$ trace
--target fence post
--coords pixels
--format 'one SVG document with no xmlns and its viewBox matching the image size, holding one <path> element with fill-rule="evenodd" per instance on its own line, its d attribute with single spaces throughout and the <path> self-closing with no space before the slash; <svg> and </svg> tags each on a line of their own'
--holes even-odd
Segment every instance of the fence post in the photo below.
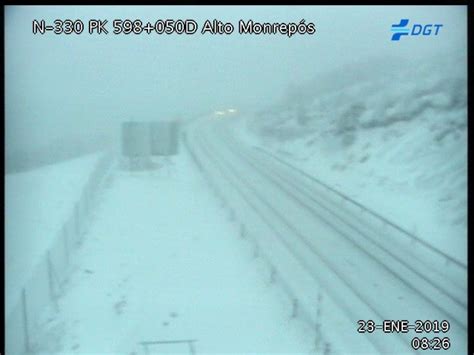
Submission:
<svg viewBox="0 0 474 355">
<path fill-rule="evenodd" d="M 88 188 L 89 204 L 90 207 L 92 207 L 93 201 L 94 192 L 93 189 L 93 183 L 92 179 L 89 179 Z"/>
<path fill-rule="evenodd" d="M 79 207 L 78 203 L 75 204 L 74 213 L 75 228 L 76 236 L 77 241 L 75 242 L 80 243 L 80 232 L 79 213 Z"/>
<path fill-rule="evenodd" d="M 31 349 L 30 348 L 30 344 L 28 328 L 27 304 L 26 301 L 26 292 L 25 288 L 23 288 L 22 293 L 22 303 L 23 317 L 24 329 L 25 349 L 26 353 L 29 353 Z"/>
<path fill-rule="evenodd" d="M 81 225 L 84 231 L 84 224 L 85 224 L 87 220 L 86 203 L 85 195 L 86 194 L 82 193 L 79 202 L 81 219 Z"/>
<path fill-rule="evenodd" d="M 68 232 L 67 223 L 63 225 L 63 234 L 65 251 L 66 259 L 67 264 L 69 265 L 69 254 L 68 237 Z"/>
<path fill-rule="evenodd" d="M 47 262 L 48 274 L 49 288 L 51 300 L 53 303 L 56 311 L 60 311 L 58 306 L 57 301 L 54 290 L 53 268 L 52 262 L 51 261 L 50 252 L 48 249 L 47 254 Z"/>
<path fill-rule="evenodd" d="M 189 346 L 190 354 L 193 355 L 195 354 L 195 350 L 194 346 L 193 341 L 190 341 L 188 342 Z"/>
<path fill-rule="evenodd" d="M 83 191 L 83 196 L 82 194 L 84 201 L 84 214 L 86 215 L 86 219 L 88 217 L 89 213 L 89 207 L 88 190 L 88 185 L 86 182 L 86 184 Z"/>
<path fill-rule="evenodd" d="M 274 283 L 276 280 L 276 270 L 272 265 L 271 267 L 270 282 L 270 283 Z"/>
<path fill-rule="evenodd" d="M 320 289 L 318 292 L 317 300 L 317 304 L 316 306 L 317 308 L 316 313 L 315 336 L 316 334 L 315 345 L 316 349 L 319 349 L 321 342 L 321 325 L 322 325 L 321 321 L 322 301 L 322 294 Z"/>
</svg>

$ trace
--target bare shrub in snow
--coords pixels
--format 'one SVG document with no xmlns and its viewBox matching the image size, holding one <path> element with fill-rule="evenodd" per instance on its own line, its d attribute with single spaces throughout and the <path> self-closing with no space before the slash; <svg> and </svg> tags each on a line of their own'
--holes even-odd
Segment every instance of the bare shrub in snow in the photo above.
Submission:
<svg viewBox="0 0 474 355">
<path fill-rule="evenodd" d="M 356 137 L 356 131 L 359 125 L 359 117 L 366 111 L 366 107 L 364 103 L 356 102 L 358 103 L 351 104 L 339 117 L 336 122 L 336 135 L 342 135 L 342 143 L 344 146 L 348 146 L 352 145 L 355 141 Z"/>
</svg>

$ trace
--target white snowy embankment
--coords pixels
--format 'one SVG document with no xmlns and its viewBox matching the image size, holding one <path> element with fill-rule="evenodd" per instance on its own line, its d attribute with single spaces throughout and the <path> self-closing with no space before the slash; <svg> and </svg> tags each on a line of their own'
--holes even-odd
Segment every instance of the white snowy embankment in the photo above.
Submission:
<svg viewBox="0 0 474 355">
<path fill-rule="evenodd" d="M 305 90 L 306 99 L 298 104 L 288 104 L 236 120 L 235 133 L 250 144 L 263 147 L 374 210 L 462 262 L 467 261 L 467 82 L 466 57 L 460 56 L 435 62 L 406 66 L 401 62 L 394 70 L 383 75 L 374 75 L 370 69 L 361 70 L 357 80 L 345 80 L 344 85 L 328 84 L 324 90 L 316 87 L 314 93 Z"/>
<path fill-rule="evenodd" d="M 5 222 L 6 308 L 7 314 L 16 304 L 20 298 L 22 288 L 34 271 L 35 267 L 42 259 L 53 241 L 58 235 L 64 222 L 70 217 L 75 203 L 79 200 L 82 189 L 91 173 L 101 157 L 103 153 L 96 153 L 57 164 L 46 166 L 30 171 L 5 175 Z"/>
<path fill-rule="evenodd" d="M 296 319 L 291 319 L 291 303 L 280 288 L 268 283 L 269 272 L 259 259 L 254 259 L 252 246 L 239 237 L 239 225 L 228 220 L 227 210 L 221 207 L 188 156 L 184 153 L 167 161 L 156 171 L 134 172 L 118 171 L 106 182 L 104 191 L 100 195 L 94 218 L 74 259 L 76 267 L 59 301 L 60 314 L 45 312 L 43 327 L 34 336 L 36 353 L 141 354 L 146 352 L 140 342 L 195 339 L 196 353 L 310 353 L 315 333 Z M 187 343 L 153 345 L 149 347 L 150 353 L 189 353 Z"/>
</svg>

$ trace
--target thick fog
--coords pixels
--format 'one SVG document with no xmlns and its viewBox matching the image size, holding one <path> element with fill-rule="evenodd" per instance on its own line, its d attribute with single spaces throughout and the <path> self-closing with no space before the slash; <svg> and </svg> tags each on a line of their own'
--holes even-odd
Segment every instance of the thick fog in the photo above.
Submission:
<svg viewBox="0 0 474 355">
<path fill-rule="evenodd" d="M 159 353 L 411 354 L 428 348 L 448 354 L 463 354 L 468 346 L 467 229 L 467 6 L 458 6 L 52 6 L 6 6 L 5 15 L 6 172 L 5 177 L 5 266 L 6 352 L 10 354 L 119 353 L 133 355 Z M 191 34 L 157 34 L 167 20 L 194 23 L 198 30 Z M 274 33 L 242 33 L 240 25 L 254 21 Z M 203 32 L 205 24 L 226 24 L 229 34 Z M 106 21 L 106 33 L 89 33 L 91 21 Z M 138 32 L 115 34 L 117 21 L 122 21 L 121 30 L 127 30 L 126 21 Z M 71 19 L 80 33 L 56 34 L 58 27 L 67 32 Z"/>
<path fill-rule="evenodd" d="M 225 6 L 164 6 L 160 7 L 40 6 L 21 7 L 7 6 L 5 12 L 5 62 L 7 171 L 13 169 L 33 151 L 43 150 L 45 156 L 56 150 L 96 150 L 116 140 L 118 123 L 125 119 L 190 119 L 223 108 L 234 107 L 243 112 L 268 106 L 285 96 L 289 89 L 318 78 L 319 74 L 375 56 L 382 63 L 395 63 L 399 60 L 410 61 L 422 57 L 428 61 L 451 50 L 465 50 L 466 9 L 462 7 L 391 7 Z M 155 34 L 125 35 L 112 35 L 112 20 L 117 19 L 139 19 L 144 22 L 168 19 L 194 19 L 201 28 L 204 21 L 215 19 L 233 24 L 236 30 L 230 35 L 195 34 L 191 35 L 159 35 Z M 79 35 L 32 34 L 32 20 L 44 20 L 50 24 L 56 19 L 80 19 L 86 24 L 91 19 L 108 20 L 109 35 L 87 34 L 87 28 Z M 290 38 L 283 34 L 240 35 L 236 29 L 239 20 L 249 21 L 298 23 L 303 19 L 316 25 L 315 35 L 295 35 Z M 421 23 L 443 23 L 442 36 L 409 41 L 390 42 L 390 25 L 406 16 Z"/>
</svg>

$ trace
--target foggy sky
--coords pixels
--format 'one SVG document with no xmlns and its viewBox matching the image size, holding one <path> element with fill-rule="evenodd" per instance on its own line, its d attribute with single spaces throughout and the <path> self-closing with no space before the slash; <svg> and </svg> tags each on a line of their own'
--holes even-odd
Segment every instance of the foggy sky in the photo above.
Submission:
<svg viewBox="0 0 474 355">
<path fill-rule="evenodd" d="M 269 105 L 283 96 L 289 86 L 311 80 L 317 75 L 363 58 L 380 57 L 399 57 L 409 62 L 424 57 L 429 61 L 435 54 L 467 50 L 466 23 L 466 7 L 399 6 L 395 7 L 345 6 L 325 7 L 289 6 L 153 6 L 106 7 L 102 6 L 7 6 L 5 11 L 6 149 L 46 144 L 54 138 L 108 132 L 113 125 L 130 118 L 145 120 L 181 117 L 189 118 L 219 109 L 234 107 L 243 111 Z M 194 19 L 201 28 L 205 20 L 230 21 L 236 29 L 232 35 L 202 35 L 198 32 L 193 35 L 115 35 L 111 33 L 113 19 L 128 19 L 154 22 L 159 19 Z M 80 19 L 86 24 L 89 19 L 108 19 L 109 35 L 89 35 L 86 30 L 80 35 L 32 35 L 32 21 L 45 19 L 49 23 L 58 18 Z M 236 31 L 239 19 L 263 22 L 315 22 L 316 35 L 295 35 L 290 38 L 284 35 L 241 35 Z M 443 28 L 438 37 L 410 38 L 397 42 L 390 42 L 390 26 L 403 18 L 422 23 L 443 23 Z"/>
</svg>

